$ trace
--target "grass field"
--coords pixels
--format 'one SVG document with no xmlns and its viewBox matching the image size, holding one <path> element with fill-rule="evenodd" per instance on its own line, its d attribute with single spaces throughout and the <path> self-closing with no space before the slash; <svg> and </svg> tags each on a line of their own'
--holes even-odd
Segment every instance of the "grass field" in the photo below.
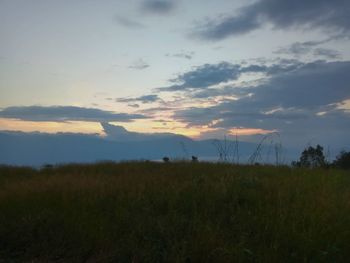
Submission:
<svg viewBox="0 0 350 263">
<path fill-rule="evenodd" d="M 164 163 L 136 162 L 119 164 L 107 163 L 88 165 L 67 165 L 38 171 L 27 168 L 0 167 L 0 262 L 192 262 L 350 262 L 350 172 L 336 170 L 310 170 L 265 166 L 237 166 L 226 164 L 202 163 Z"/>
</svg>

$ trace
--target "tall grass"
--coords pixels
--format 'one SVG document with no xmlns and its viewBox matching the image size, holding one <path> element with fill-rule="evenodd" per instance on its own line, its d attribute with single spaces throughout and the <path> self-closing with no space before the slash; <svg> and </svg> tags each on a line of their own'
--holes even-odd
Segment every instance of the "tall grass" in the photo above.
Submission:
<svg viewBox="0 0 350 263">
<path fill-rule="evenodd" d="M 0 167 L 0 262 L 347 262 L 350 257 L 350 174 L 344 171 L 332 170 L 310 170 L 265 166 L 241 166 L 207 163 L 158 163 L 141 162 L 120 164 L 106 163 L 87 165 L 67 165 L 38 171 L 27 168 Z"/>
</svg>

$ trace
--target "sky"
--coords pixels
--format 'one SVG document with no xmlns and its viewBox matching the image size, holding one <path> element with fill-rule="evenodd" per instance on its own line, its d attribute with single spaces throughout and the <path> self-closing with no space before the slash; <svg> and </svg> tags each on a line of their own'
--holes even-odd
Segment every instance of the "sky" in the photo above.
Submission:
<svg viewBox="0 0 350 263">
<path fill-rule="evenodd" d="M 101 122 L 121 125 L 132 131 L 153 133 L 166 132 L 181 134 L 197 139 L 221 137 L 225 134 L 237 135 L 246 140 L 253 139 L 257 135 L 279 132 L 290 145 L 304 145 L 312 141 L 340 146 L 349 144 L 350 120 L 350 0 L 309 0 L 305 1 L 283 0 L 235 0 L 128 0 L 0 0 L 0 130 L 21 131 L 96 133 L 105 135 Z"/>
</svg>

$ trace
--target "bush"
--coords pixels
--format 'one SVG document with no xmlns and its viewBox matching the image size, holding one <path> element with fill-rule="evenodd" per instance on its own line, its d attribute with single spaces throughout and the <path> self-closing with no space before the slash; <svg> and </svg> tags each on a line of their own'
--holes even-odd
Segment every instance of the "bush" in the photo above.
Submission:
<svg viewBox="0 0 350 263">
<path fill-rule="evenodd" d="M 336 158 L 336 159 L 333 163 L 334 166 L 338 168 L 345 169 L 350 169 L 350 152 L 342 151 Z"/>
</svg>

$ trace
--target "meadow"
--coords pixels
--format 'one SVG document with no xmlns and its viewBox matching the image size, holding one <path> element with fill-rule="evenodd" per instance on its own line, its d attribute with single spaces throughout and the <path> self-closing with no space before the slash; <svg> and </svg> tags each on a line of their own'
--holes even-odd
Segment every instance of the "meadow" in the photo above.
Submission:
<svg viewBox="0 0 350 263">
<path fill-rule="evenodd" d="M 168 262 L 350 262 L 350 171 L 331 169 L 309 169 L 285 167 L 232 165 L 228 164 L 179 162 L 174 163 L 133 162 L 116 164 L 108 162 L 88 165 L 71 164 L 38 170 L 22 167 L 0 167 L 0 262 Z"/>
</svg>

